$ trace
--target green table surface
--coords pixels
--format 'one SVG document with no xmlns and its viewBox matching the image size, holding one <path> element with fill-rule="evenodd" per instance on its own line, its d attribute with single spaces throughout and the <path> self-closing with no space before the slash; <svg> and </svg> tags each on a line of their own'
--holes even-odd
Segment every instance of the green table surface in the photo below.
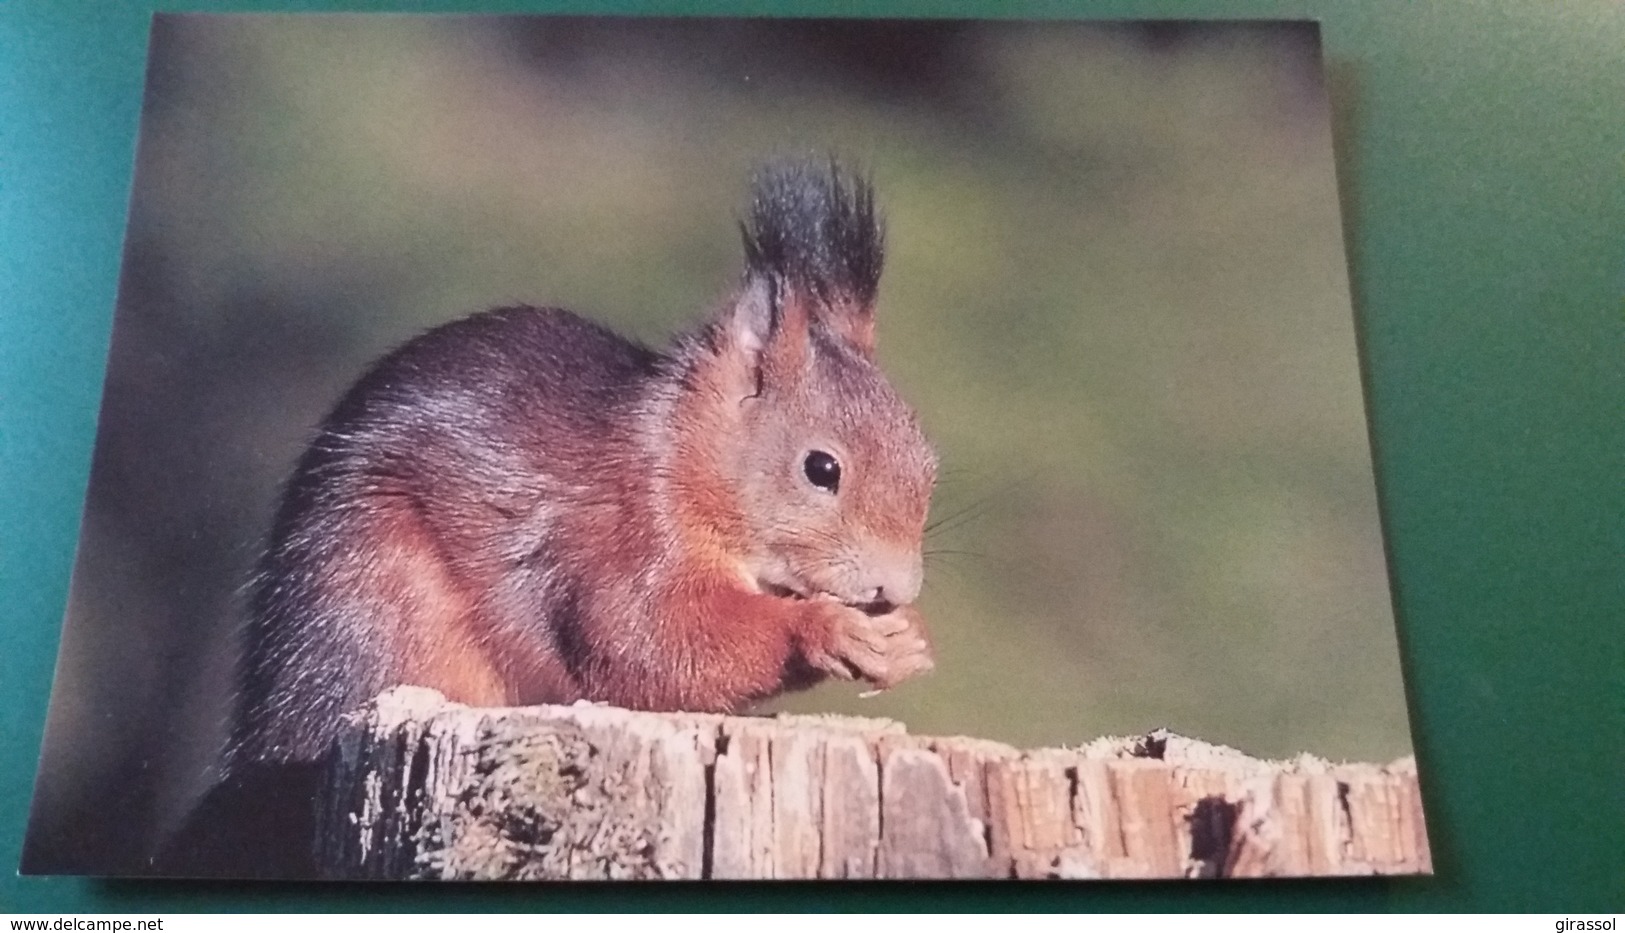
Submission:
<svg viewBox="0 0 1625 933">
<path fill-rule="evenodd" d="M 1437 874 L 1425 879 L 1203 884 L 527 887 L 281 886 L 130 882 L 14 877 L 32 786 L 92 448 L 127 208 L 151 4 L 0 0 L 0 866 L 0 912 L 130 911 L 652 909 L 1538 911 L 1570 915 L 1625 907 L 1625 9 L 1614 0 L 1415 2 L 959 2 L 668 0 L 662 2 L 436 3 L 438 11 L 1080 18 L 1310 17 L 1322 20 L 1336 113 L 1341 182 L 1401 635 Z M 195 3 L 191 10 L 406 9 L 409 4 Z"/>
</svg>

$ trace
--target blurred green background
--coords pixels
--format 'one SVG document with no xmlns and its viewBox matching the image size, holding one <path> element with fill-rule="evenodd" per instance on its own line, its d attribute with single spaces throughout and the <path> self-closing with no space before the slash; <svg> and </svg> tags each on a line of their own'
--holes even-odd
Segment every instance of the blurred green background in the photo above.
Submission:
<svg viewBox="0 0 1625 933">
<path fill-rule="evenodd" d="M 127 863 L 182 806 L 219 739 L 229 705 L 237 590 L 252 563 L 281 482 L 316 422 L 369 360 L 432 324 L 500 303 L 562 304 L 655 344 L 711 309 L 739 272 L 738 219 L 751 166 L 774 154 L 837 151 L 869 167 L 888 218 L 890 252 L 880 308 L 881 361 L 937 441 L 945 468 L 923 604 L 939 646 L 938 671 L 873 700 L 837 684 L 780 703 L 782 707 L 898 717 L 919 733 L 968 733 L 1024 745 L 1066 743 L 1163 726 L 1259 754 L 1388 759 L 1411 751 L 1362 402 L 1317 34 L 1310 24 L 1125 24 L 162 16 L 155 27 L 125 266 L 89 499 L 30 841 L 46 860 L 97 870 Z M 122 806 L 121 826 L 86 816 L 89 800 Z"/>
</svg>

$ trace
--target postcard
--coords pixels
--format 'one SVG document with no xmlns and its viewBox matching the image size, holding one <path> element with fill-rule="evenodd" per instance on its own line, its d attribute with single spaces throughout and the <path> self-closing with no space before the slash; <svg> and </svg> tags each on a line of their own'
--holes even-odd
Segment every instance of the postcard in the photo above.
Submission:
<svg viewBox="0 0 1625 933">
<path fill-rule="evenodd" d="M 1193 878 L 1426 873 L 1431 865 L 1405 704 L 1343 237 L 1328 91 L 1317 25 L 1306 22 L 1080 22 L 161 13 L 154 20 L 118 306 L 83 527 L 22 869 L 31 874 L 338 879 Z"/>
</svg>

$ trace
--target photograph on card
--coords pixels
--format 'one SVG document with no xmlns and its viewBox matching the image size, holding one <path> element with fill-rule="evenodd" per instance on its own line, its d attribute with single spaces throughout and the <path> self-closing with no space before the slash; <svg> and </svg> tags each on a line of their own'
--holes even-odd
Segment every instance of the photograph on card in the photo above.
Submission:
<svg viewBox="0 0 1625 933">
<path fill-rule="evenodd" d="M 1191 878 L 1429 873 L 1344 245 L 1328 80 L 1315 23 L 1133 22 L 499 16 L 158 14 L 152 31 L 118 301 L 89 489 L 22 868 L 26 874 L 327 879 Z"/>
</svg>

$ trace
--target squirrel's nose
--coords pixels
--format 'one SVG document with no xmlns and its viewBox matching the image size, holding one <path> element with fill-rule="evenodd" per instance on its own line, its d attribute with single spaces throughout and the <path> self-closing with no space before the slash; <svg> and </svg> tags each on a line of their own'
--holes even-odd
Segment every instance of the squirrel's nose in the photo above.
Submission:
<svg viewBox="0 0 1625 933">
<path fill-rule="evenodd" d="M 871 601 L 887 603 L 898 606 L 909 605 L 916 601 L 919 595 L 923 578 L 923 560 L 918 553 L 880 554 L 874 561 L 867 576 L 868 592 L 871 596 Z"/>
</svg>

